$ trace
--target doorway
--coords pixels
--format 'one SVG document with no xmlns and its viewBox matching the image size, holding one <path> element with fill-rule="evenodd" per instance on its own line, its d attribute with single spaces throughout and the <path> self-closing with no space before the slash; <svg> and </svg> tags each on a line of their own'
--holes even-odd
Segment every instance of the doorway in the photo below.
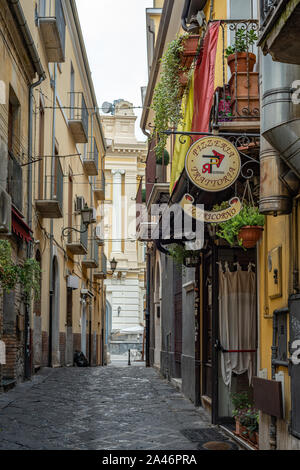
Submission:
<svg viewBox="0 0 300 470">
<path fill-rule="evenodd" d="M 246 251 L 240 248 L 233 248 L 225 246 L 218 247 L 214 246 L 212 252 L 212 297 L 211 301 L 212 307 L 212 376 L 211 380 L 212 390 L 212 420 L 214 424 L 234 422 L 232 415 L 233 408 L 232 401 L 232 393 L 247 392 L 250 403 L 253 396 L 253 390 L 251 382 L 252 376 L 255 375 L 257 359 L 257 314 L 256 291 L 256 249 L 250 249 Z"/>
<path fill-rule="evenodd" d="M 86 326 L 87 322 L 87 306 L 85 298 L 82 302 L 82 307 L 81 326 L 81 350 L 86 357 L 86 348 L 87 330 Z"/>
<path fill-rule="evenodd" d="M 54 257 L 52 263 L 52 283 L 50 297 L 49 332 L 49 356 L 48 360 L 49 366 L 50 367 L 60 366 L 59 336 L 59 301 L 60 297 L 59 292 L 59 269 L 58 262 L 56 257 Z"/>
</svg>

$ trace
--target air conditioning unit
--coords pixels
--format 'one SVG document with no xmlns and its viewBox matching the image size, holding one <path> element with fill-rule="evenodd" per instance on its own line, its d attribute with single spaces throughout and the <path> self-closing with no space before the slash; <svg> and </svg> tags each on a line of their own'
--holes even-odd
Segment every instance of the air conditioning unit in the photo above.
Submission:
<svg viewBox="0 0 300 470">
<path fill-rule="evenodd" d="M 92 208 L 92 212 L 93 212 L 92 216 L 91 223 L 96 223 L 97 221 L 97 212 L 95 208 Z"/>
<path fill-rule="evenodd" d="M 99 225 L 95 228 L 95 239 L 99 246 L 104 244 L 104 236 L 103 232 L 102 227 L 103 226 Z"/>
<path fill-rule="evenodd" d="M 73 275 L 69 275 L 67 278 L 67 287 L 73 290 L 75 290 L 79 288 L 79 279 L 78 277 Z"/>
<path fill-rule="evenodd" d="M 0 233 L 11 233 L 11 213 L 12 207 L 11 198 L 9 194 L 1 187 L 0 188 Z"/>
<path fill-rule="evenodd" d="M 82 211 L 83 210 L 85 206 L 85 202 L 84 197 L 80 196 L 80 197 L 77 196 L 75 200 L 75 212 L 79 212 L 78 213 Z"/>
</svg>

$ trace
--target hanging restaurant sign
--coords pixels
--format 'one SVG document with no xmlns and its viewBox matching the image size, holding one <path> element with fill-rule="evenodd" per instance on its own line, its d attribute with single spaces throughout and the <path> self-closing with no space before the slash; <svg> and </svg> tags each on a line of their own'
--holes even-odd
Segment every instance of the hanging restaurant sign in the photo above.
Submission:
<svg viewBox="0 0 300 470">
<path fill-rule="evenodd" d="M 239 153 L 232 143 L 224 138 L 216 136 L 210 136 L 201 138 L 191 145 L 185 159 L 185 166 L 188 177 L 195 186 L 206 191 L 215 192 L 221 191 L 231 186 L 238 177 L 241 169 L 241 162 Z"/>
<path fill-rule="evenodd" d="M 179 204 L 186 214 L 195 219 L 207 223 L 220 223 L 225 222 L 230 219 L 236 216 L 240 212 L 242 208 L 242 204 L 239 198 L 237 197 L 232 198 L 228 203 L 229 207 L 220 211 L 205 211 L 193 204 L 195 199 L 189 194 L 185 194 Z"/>
</svg>

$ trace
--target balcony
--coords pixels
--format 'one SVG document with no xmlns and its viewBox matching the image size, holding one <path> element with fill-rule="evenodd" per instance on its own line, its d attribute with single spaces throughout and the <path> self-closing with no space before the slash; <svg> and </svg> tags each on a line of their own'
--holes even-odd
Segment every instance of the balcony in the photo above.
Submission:
<svg viewBox="0 0 300 470">
<path fill-rule="evenodd" d="M 102 220 L 97 226 L 95 229 L 95 239 L 99 247 L 104 245 L 104 219 L 102 219 Z"/>
<path fill-rule="evenodd" d="M 229 44 L 233 47 L 239 40 L 238 36 L 243 30 L 245 44 L 247 44 L 247 34 L 256 34 L 258 27 L 258 22 L 255 20 L 223 20 L 220 26 L 221 30 L 220 35 L 222 39 L 222 85 L 215 90 L 213 104 L 211 111 L 210 124 L 210 130 L 217 129 L 224 131 L 238 131 L 242 129 L 245 131 L 258 131 L 260 127 L 259 77 L 259 73 L 255 71 L 256 58 L 254 45 L 248 45 L 242 53 L 235 51 L 226 58 L 226 50 Z"/>
<path fill-rule="evenodd" d="M 65 37 L 66 25 L 61 0 L 39 0 L 39 7 L 37 13 L 37 19 L 44 43 L 48 62 L 59 62 L 57 63 L 65 62 Z"/>
<path fill-rule="evenodd" d="M 46 193 L 51 193 L 50 188 L 53 184 L 53 196 L 48 199 L 47 197 L 35 201 L 35 207 L 40 216 L 44 218 L 54 219 L 63 217 L 63 174 L 61 166 L 57 157 L 55 163 L 55 173 L 53 177 L 49 176 L 46 176 Z"/>
<path fill-rule="evenodd" d="M 88 152 L 87 156 L 83 159 L 83 167 L 85 172 L 87 176 L 97 176 L 98 174 L 98 166 L 99 154 L 95 138 L 93 138 L 93 142 L 92 146 L 93 148 L 91 152 Z"/>
<path fill-rule="evenodd" d="M 72 133 L 75 143 L 88 143 L 88 123 L 89 117 L 84 96 L 82 92 L 70 92 L 70 106 L 69 127 Z"/>
<path fill-rule="evenodd" d="M 218 128 L 224 130 L 238 130 L 242 127 L 245 130 L 259 129 L 260 122 L 259 113 L 259 81 L 258 72 L 254 72 L 256 56 L 253 54 L 254 50 L 253 45 L 248 45 L 243 53 L 244 57 L 241 60 L 239 52 L 234 52 L 226 59 L 225 55 L 228 43 L 233 46 L 238 38 L 237 34 L 243 30 L 245 36 L 252 31 L 255 33 L 258 28 L 258 22 L 255 20 L 224 20 L 220 24 L 222 41 L 222 56 L 223 84 L 215 90 L 213 106 L 211 112 L 211 118 L 210 125 L 211 129 Z M 245 44 L 247 42 L 244 37 Z"/>
<path fill-rule="evenodd" d="M 293 64 L 300 64 L 300 38 L 299 34 L 300 12 L 300 0 L 289 1 L 285 0 L 260 0 L 261 22 L 259 39 L 258 44 L 262 49 L 265 54 L 270 53 L 274 61 L 276 61 Z"/>
<path fill-rule="evenodd" d="M 104 201 L 105 199 L 105 175 L 103 170 L 101 170 L 99 175 L 96 179 L 96 181 L 93 187 L 94 194 L 97 201 Z"/>
<path fill-rule="evenodd" d="M 87 269 L 92 268 L 98 268 L 99 264 L 99 255 L 98 250 L 99 252 L 99 246 L 96 240 L 94 238 L 89 240 L 88 245 L 88 252 L 87 254 L 82 261 L 82 267 L 83 267 Z"/>
<path fill-rule="evenodd" d="M 75 255 L 86 255 L 88 251 L 88 231 L 81 233 L 75 231 L 71 231 L 68 235 L 68 237 L 66 247 L 69 252 Z M 81 223 L 79 226 L 73 225 L 73 229 L 74 228 L 78 230 L 83 231 L 84 227 L 85 226 Z"/>
<path fill-rule="evenodd" d="M 98 270 L 94 271 L 93 276 L 94 274 L 94 279 L 98 280 L 102 280 L 107 278 L 107 259 L 105 254 L 103 253 L 102 252 L 101 259 L 101 265 Z"/>
<path fill-rule="evenodd" d="M 161 164 L 158 165 L 155 150 L 156 142 L 154 138 L 150 144 L 147 157 L 146 164 L 146 193 L 145 200 L 147 208 L 149 209 L 150 205 L 149 201 L 154 190 L 155 191 L 157 186 L 159 186 L 160 190 L 169 194 L 169 183 L 167 180 L 167 167 L 169 163 L 169 155 L 167 151 L 165 151 L 164 159 L 163 157 Z"/>
</svg>

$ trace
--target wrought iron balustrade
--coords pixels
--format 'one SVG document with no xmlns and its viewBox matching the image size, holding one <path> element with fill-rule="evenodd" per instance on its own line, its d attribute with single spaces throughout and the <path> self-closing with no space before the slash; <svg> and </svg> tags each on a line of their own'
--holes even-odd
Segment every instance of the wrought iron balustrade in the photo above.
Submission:
<svg viewBox="0 0 300 470">
<path fill-rule="evenodd" d="M 221 76 L 222 82 L 215 91 L 210 121 L 210 130 L 216 127 L 233 128 L 237 129 L 239 125 L 244 126 L 246 120 L 249 127 L 255 128 L 259 126 L 260 111 L 259 98 L 259 73 L 255 71 L 256 49 L 256 45 L 251 43 L 250 37 L 257 37 L 258 27 L 258 20 L 222 20 L 220 25 L 221 45 L 222 49 L 221 66 Z M 240 63 L 239 49 L 243 49 L 243 64 Z M 230 45 L 233 48 L 231 53 L 227 50 Z M 226 60 L 229 55 L 229 61 Z M 216 66 L 218 68 L 218 60 Z"/>
<path fill-rule="evenodd" d="M 73 92 L 73 90 L 70 94 L 70 102 L 69 125 L 72 133 L 76 143 L 88 143 L 88 136 L 89 116 L 83 92 Z"/>
<path fill-rule="evenodd" d="M 65 62 L 65 50 L 66 28 L 66 24 L 61 0 L 39 0 L 39 5 L 37 11 L 37 23 L 38 23 L 42 33 L 49 62 Z"/>
</svg>

